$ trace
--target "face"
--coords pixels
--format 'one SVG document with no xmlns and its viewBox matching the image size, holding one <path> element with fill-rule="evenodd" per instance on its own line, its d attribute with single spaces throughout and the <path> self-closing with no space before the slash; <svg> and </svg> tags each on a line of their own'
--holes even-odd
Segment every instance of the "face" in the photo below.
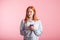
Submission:
<svg viewBox="0 0 60 40">
<path fill-rule="evenodd" d="M 28 10 L 28 16 L 29 18 L 33 17 L 34 13 L 34 12 L 30 7 Z"/>
</svg>

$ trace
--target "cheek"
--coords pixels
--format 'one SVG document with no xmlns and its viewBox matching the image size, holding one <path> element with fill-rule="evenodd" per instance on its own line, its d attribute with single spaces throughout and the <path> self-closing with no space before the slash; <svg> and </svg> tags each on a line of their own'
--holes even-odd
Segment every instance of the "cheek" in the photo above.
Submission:
<svg viewBox="0 0 60 40">
<path fill-rule="evenodd" d="M 34 14 L 34 12 L 32 12 L 32 17 Z"/>
</svg>

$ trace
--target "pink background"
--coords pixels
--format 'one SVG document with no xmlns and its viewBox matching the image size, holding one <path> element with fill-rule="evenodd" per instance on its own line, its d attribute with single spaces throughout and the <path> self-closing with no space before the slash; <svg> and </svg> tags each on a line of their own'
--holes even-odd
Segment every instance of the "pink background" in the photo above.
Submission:
<svg viewBox="0 0 60 40">
<path fill-rule="evenodd" d="M 60 0 L 0 0 L 0 40 L 23 40 L 23 36 L 20 35 L 20 22 L 23 18 L 24 19 L 26 11 L 26 9 L 28 6 L 33 5 L 35 7 L 37 14 L 38 18 L 42 21 L 43 28 L 43 32 L 41 36 L 40 35 L 39 40 L 60 40 Z"/>
</svg>

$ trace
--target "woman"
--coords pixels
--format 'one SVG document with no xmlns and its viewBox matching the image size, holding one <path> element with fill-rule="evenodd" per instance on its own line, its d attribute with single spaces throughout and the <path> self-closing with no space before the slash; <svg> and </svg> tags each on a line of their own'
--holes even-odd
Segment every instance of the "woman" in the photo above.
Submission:
<svg viewBox="0 0 60 40">
<path fill-rule="evenodd" d="M 20 34 L 24 36 L 24 40 L 38 40 L 38 38 L 41 34 L 42 32 L 42 28 L 41 21 L 37 19 L 36 14 L 35 8 L 33 6 L 29 6 L 26 11 L 26 15 L 25 20 L 24 18 L 21 22 L 20 29 Z"/>
</svg>

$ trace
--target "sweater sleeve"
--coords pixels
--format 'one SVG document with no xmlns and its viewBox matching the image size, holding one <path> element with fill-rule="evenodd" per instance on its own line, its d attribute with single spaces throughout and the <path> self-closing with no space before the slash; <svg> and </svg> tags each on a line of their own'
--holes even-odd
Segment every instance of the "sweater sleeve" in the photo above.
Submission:
<svg viewBox="0 0 60 40">
<path fill-rule="evenodd" d="M 22 19 L 20 26 L 20 34 L 23 35 L 24 35 L 24 24 Z"/>
<path fill-rule="evenodd" d="M 36 29 L 35 27 L 34 30 L 33 30 L 35 35 L 38 36 L 40 36 L 42 32 L 42 25 L 40 19 L 37 24 L 36 22 L 36 26 L 39 27 Z M 38 25 L 39 26 L 37 26 L 37 25 Z"/>
</svg>

